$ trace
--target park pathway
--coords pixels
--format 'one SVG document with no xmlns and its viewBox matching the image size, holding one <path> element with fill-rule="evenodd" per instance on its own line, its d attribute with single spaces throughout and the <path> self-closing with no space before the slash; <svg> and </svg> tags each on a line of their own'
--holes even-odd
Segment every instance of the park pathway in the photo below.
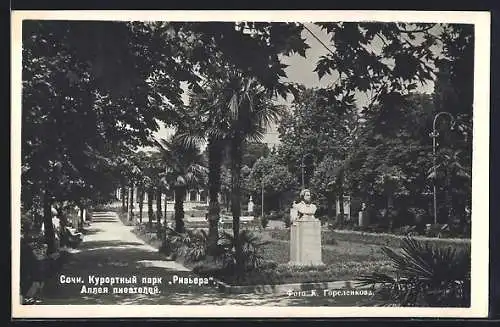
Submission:
<svg viewBox="0 0 500 327">
<path fill-rule="evenodd" d="M 176 282 L 176 276 L 181 278 L 198 277 L 185 267 L 174 261 L 169 261 L 154 248 L 137 237 L 132 231 L 133 226 L 126 226 L 121 222 L 116 213 L 111 212 L 95 212 L 91 226 L 86 229 L 83 242 L 78 249 L 70 251 L 60 272 L 50 278 L 45 287 L 43 299 L 43 304 L 151 304 L 186 305 L 260 305 L 277 306 L 300 305 L 304 306 L 349 305 L 337 303 L 339 298 L 320 297 L 316 298 L 306 297 L 291 297 L 286 294 L 224 294 L 218 291 L 214 282 L 207 285 L 180 284 Z M 149 279 L 161 279 L 161 283 L 156 285 L 160 291 L 156 294 L 132 293 L 113 293 L 113 287 L 131 289 L 137 286 L 136 291 L 145 286 L 152 290 L 152 284 L 142 284 L 142 277 Z M 120 278 L 128 278 L 136 275 L 137 284 L 132 285 L 116 284 L 111 286 L 107 283 L 111 277 Z M 108 293 L 93 294 L 96 280 L 100 277 L 106 282 L 101 285 L 101 291 L 108 286 Z"/>
</svg>

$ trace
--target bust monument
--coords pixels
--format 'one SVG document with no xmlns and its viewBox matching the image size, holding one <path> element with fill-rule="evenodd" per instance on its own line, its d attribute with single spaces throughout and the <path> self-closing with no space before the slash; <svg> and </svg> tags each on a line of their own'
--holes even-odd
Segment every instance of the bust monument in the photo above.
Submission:
<svg viewBox="0 0 500 327">
<path fill-rule="evenodd" d="M 295 265 L 323 265 L 321 250 L 321 223 L 314 215 L 317 209 L 316 205 L 311 203 L 311 192 L 307 189 L 303 189 L 300 194 L 301 201 L 293 206 L 292 210 L 295 210 L 297 214 L 291 225 L 290 248 L 290 264 Z"/>
<path fill-rule="evenodd" d="M 368 214 L 366 206 L 367 205 L 363 202 L 361 206 L 361 209 L 358 214 L 358 225 L 361 227 L 368 225 Z"/>
<path fill-rule="evenodd" d="M 300 196 L 302 201 L 295 205 L 295 207 L 297 211 L 297 218 L 300 220 L 307 220 L 316 219 L 314 215 L 317 209 L 316 205 L 312 204 L 311 201 L 311 195 L 310 190 L 306 189 L 302 191 L 301 192 Z"/>
</svg>

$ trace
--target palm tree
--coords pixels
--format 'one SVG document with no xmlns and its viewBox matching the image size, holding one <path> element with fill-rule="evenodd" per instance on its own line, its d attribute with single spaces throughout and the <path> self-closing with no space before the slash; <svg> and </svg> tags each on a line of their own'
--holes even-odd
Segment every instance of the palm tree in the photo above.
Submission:
<svg viewBox="0 0 500 327">
<path fill-rule="evenodd" d="M 151 182 L 149 165 L 150 167 L 150 156 L 147 152 L 143 151 L 139 151 L 134 154 L 134 160 L 135 164 L 138 168 L 138 174 L 137 172 L 136 177 L 137 193 L 138 191 L 137 197 L 139 205 L 139 222 L 142 223 L 143 213 L 143 207 L 144 197 L 147 187 Z"/>
<path fill-rule="evenodd" d="M 241 195 L 241 183 L 242 151 L 243 144 L 246 140 L 257 141 L 261 141 L 271 123 L 277 121 L 283 107 L 274 105 L 271 101 L 272 91 L 266 89 L 259 83 L 254 78 L 246 76 L 237 70 L 227 70 L 226 80 L 215 85 L 215 90 L 218 95 L 217 99 L 218 107 L 223 115 L 224 121 L 229 123 L 229 129 L 225 131 L 230 144 L 231 166 L 231 208 L 233 219 L 233 234 L 235 238 L 235 245 L 237 265 L 237 269 L 243 269 L 243 252 L 241 244 L 238 240 L 240 235 Z"/>
<path fill-rule="evenodd" d="M 207 82 L 200 88 L 190 93 L 189 117 L 184 121 L 184 125 L 179 130 L 178 136 L 184 143 L 187 147 L 207 144 L 208 160 L 208 185 L 209 205 L 207 217 L 209 223 L 208 242 L 207 240 L 208 247 L 207 251 L 210 255 L 216 247 L 219 234 L 218 231 L 218 223 L 220 216 L 220 209 L 219 196 L 221 192 L 221 170 L 226 142 L 229 137 L 229 132 L 231 129 L 231 123 L 227 118 L 227 109 L 220 104 L 218 90 L 218 82 Z"/>
<path fill-rule="evenodd" d="M 231 162 L 231 201 L 233 220 L 233 233 L 238 240 L 239 230 L 239 220 L 241 213 L 240 201 L 241 197 L 240 181 L 243 143 L 247 140 L 260 141 L 263 137 L 270 123 L 277 121 L 282 107 L 273 105 L 270 100 L 271 96 L 271 91 L 264 88 L 254 79 L 243 74 L 227 66 L 221 78 L 204 83 L 204 87 L 191 95 L 191 106 L 194 113 L 190 128 L 186 128 L 190 137 L 184 138 L 189 140 L 187 144 L 193 143 L 198 140 L 207 140 L 209 157 L 209 194 L 210 198 L 209 215 L 210 227 L 209 232 L 210 244 L 215 245 L 217 238 L 217 223 L 219 211 L 218 195 L 221 191 L 221 165 L 223 157 L 224 146 L 227 142 L 230 148 Z M 235 241 L 236 257 L 241 258 L 242 252 L 240 243 Z"/>
<path fill-rule="evenodd" d="M 129 166 L 128 177 L 130 185 L 129 200 L 129 207 L 128 211 L 129 217 L 129 222 L 134 221 L 134 188 L 137 182 L 142 179 L 142 171 L 139 160 L 141 154 L 133 153 L 129 159 Z"/>
<path fill-rule="evenodd" d="M 147 206 L 148 220 L 148 224 L 150 227 L 155 219 L 155 215 L 153 207 L 154 192 L 155 186 L 157 183 L 158 176 L 160 172 L 158 167 L 158 163 L 159 159 L 154 157 L 159 155 L 155 152 L 149 152 L 144 154 L 143 161 L 142 169 L 141 192 L 143 195 L 147 195 Z"/>
<path fill-rule="evenodd" d="M 174 135 L 169 140 L 161 139 L 157 142 L 158 148 L 165 167 L 165 171 L 163 175 L 166 181 L 173 186 L 174 190 L 175 202 L 174 206 L 175 228 L 176 232 L 180 233 L 184 233 L 184 211 L 183 206 L 185 194 L 188 187 L 202 185 L 206 177 L 207 169 L 204 165 L 204 158 L 199 148 L 193 144 L 188 146 L 178 137 Z"/>
</svg>

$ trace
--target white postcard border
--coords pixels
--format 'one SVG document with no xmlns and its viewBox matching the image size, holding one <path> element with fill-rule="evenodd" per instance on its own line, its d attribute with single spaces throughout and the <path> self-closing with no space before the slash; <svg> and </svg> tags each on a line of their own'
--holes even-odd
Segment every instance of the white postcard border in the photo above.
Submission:
<svg viewBox="0 0 500 327">
<path fill-rule="evenodd" d="M 490 70 L 490 12 L 424 11 L 312 11 L 307 11 L 13 11 L 11 17 L 12 30 L 11 47 L 11 102 L 11 177 L 12 275 L 12 318 L 87 318 L 166 317 L 354 317 L 454 317 L 458 318 L 473 317 L 486 317 L 488 313 L 489 261 L 489 148 Z M 46 20 L 113 20 L 118 21 L 137 20 L 202 21 L 296 21 L 304 22 L 327 21 L 381 21 L 466 23 L 475 25 L 475 50 L 473 136 L 472 226 L 471 249 L 472 255 L 471 286 L 471 298 L 472 306 L 468 308 L 413 308 L 359 307 L 259 307 L 244 306 L 140 305 L 73 305 L 69 306 L 45 305 L 20 305 L 18 300 L 19 288 L 19 267 L 21 164 L 21 80 L 22 62 L 21 27 L 22 21 L 27 19 Z"/>
</svg>

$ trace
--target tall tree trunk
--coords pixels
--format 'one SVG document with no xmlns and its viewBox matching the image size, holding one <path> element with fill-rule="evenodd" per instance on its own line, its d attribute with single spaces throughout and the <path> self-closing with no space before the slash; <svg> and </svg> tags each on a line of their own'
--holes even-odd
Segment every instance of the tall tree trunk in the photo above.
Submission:
<svg viewBox="0 0 500 327">
<path fill-rule="evenodd" d="M 139 196 L 139 221 L 142 225 L 143 210 L 144 194 L 145 192 L 143 184 L 142 186 L 141 184 L 139 190 L 138 188 Z"/>
<path fill-rule="evenodd" d="M 394 199 L 392 193 L 392 188 L 391 191 L 388 192 L 387 199 L 387 213 L 389 221 L 389 232 L 392 232 L 394 228 L 395 221 L 395 217 L 393 213 L 394 203 Z"/>
<path fill-rule="evenodd" d="M 226 190 L 224 193 L 225 200 L 226 206 L 226 211 L 228 211 L 228 213 L 231 209 L 231 205 L 230 192 Z"/>
<path fill-rule="evenodd" d="M 183 186 L 176 186 L 175 189 L 175 202 L 174 206 L 175 224 L 175 231 L 178 233 L 184 233 L 185 230 L 184 225 L 184 210 L 183 205 L 186 192 L 186 188 Z"/>
<path fill-rule="evenodd" d="M 150 187 L 148 190 L 147 198 L 148 196 L 148 224 L 151 226 L 154 219 L 153 204 L 153 191 Z"/>
<path fill-rule="evenodd" d="M 156 227 L 157 236 L 161 239 L 162 239 L 160 236 L 161 232 L 161 228 L 162 210 L 161 196 L 162 194 L 161 189 L 159 186 L 156 191 L 156 209 L 157 213 L 156 216 L 157 220 Z"/>
<path fill-rule="evenodd" d="M 233 235 L 235 242 L 236 265 L 237 271 L 242 272 L 244 268 L 242 245 L 240 241 L 240 226 L 241 204 L 240 205 L 241 195 L 240 180 L 241 168 L 242 152 L 241 150 L 243 138 L 237 132 L 232 141 L 231 148 L 231 183 L 232 189 L 231 208 L 233 219 Z"/>
<path fill-rule="evenodd" d="M 126 190 L 126 200 L 125 213 L 128 213 L 129 207 L 130 191 L 127 187 Z"/>
<path fill-rule="evenodd" d="M 156 190 L 156 210 L 157 226 L 161 226 L 162 210 L 161 196 L 162 194 L 161 189 L 159 186 Z"/>
<path fill-rule="evenodd" d="M 64 210 L 63 205 L 59 205 L 61 206 L 55 206 L 55 208 L 57 212 L 57 216 L 60 221 L 61 228 L 62 227 L 66 227 L 68 224 L 66 215 L 64 214 Z"/>
<path fill-rule="evenodd" d="M 450 225 L 450 227 L 453 223 L 454 216 L 453 213 L 453 199 L 452 192 L 450 192 L 451 186 L 451 175 L 450 177 L 448 173 L 446 173 L 445 178 L 445 192 L 446 214 L 446 223 Z"/>
<path fill-rule="evenodd" d="M 341 225 L 344 223 L 344 202 L 343 183 L 343 175 L 344 175 L 343 171 L 341 171 L 338 177 L 338 182 L 337 187 L 338 191 L 339 211 L 339 213 L 337 213 L 338 224 Z"/>
<path fill-rule="evenodd" d="M 84 216 L 84 207 L 81 203 L 79 206 L 80 210 L 80 221 L 79 225 L 82 230 L 84 226 L 85 217 Z"/>
<path fill-rule="evenodd" d="M 220 213 L 219 194 L 221 191 L 221 171 L 222 151 L 222 147 L 220 143 L 213 139 L 210 139 L 208 144 L 209 166 L 208 182 L 209 188 L 209 205 L 207 219 L 209 224 L 208 243 L 208 251 L 211 255 L 217 245 L 218 235 L 218 222 L 220 218 Z"/>
<path fill-rule="evenodd" d="M 165 192 L 165 200 L 164 207 L 164 211 L 163 216 L 165 226 L 167 222 L 167 195 Z"/>
<path fill-rule="evenodd" d="M 122 211 L 125 211 L 126 207 L 126 194 L 125 183 L 123 179 L 122 178 L 121 185 L 121 192 L 120 192 L 122 204 Z"/>
<path fill-rule="evenodd" d="M 331 190 L 328 190 L 327 193 L 327 213 L 328 219 L 330 223 L 332 222 L 334 217 L 333 212 L 334 194 Z"/>
<path fill-rule="evenodd" d="M 129 208 L 130 206 L 129 215 L 129 221 L 133 221 L 134 219 L 134 184 L 135 183 L 131 182 L 130 189 L 130 203 Z"/>
<path fill-rule="evenodd" d="M 47 245 L 47 254 L 51 254 L 56 251 L 55 240 L 55 233 L 52 222 L 52 215 L 51 208 L 52 200 L 51 198 L 52 196 L 48 188 L 46 188 L 43 201 L 43 216 L 44 232 L 45 242 Z"/>
</svg>

